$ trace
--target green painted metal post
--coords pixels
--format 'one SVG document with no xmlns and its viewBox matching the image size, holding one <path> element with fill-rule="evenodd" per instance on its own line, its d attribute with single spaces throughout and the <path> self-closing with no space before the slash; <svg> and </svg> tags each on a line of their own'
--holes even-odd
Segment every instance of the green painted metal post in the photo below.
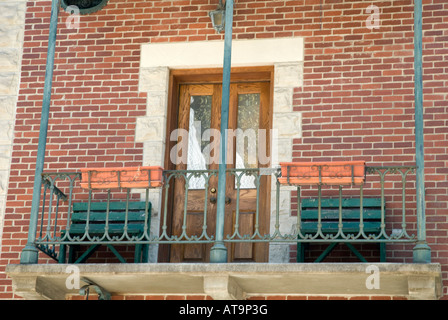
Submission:
<svg viewBox="0 0 448 320">
<path fill-rule="evenodd" d="M 60 5 L 59 0 L 52 0 L 49 37 L 47 53 L 46 70 L 42 108 L 40 128 L 36 163 L 34 184 L 29 226 L 27 243 L 21 254 L 20 263 L 23 264 L 33 264 L 38 262 L 38 251 L 34 245 L 37 228 L 39 209 L 43 169 L 44 163 L 46 144 L 49 116 L 51 97 L 52 83 L 56 42 L 58 16 Z"/>
<path fill-rule="evenodd" d="M 422 53 L 422 0 L 414 0 L 414 58 L 415 80 L 415 132 L 416 154 L 416 192 L 417 214 L 417 243 L 413 250 L 413 259 L 414 263 L 431 263 L 431 251 L 426 241 L 425 202 L 424 158 L 424 129 L 423 106 Z"/>
<path fill-rule="evenodd" d="M 222 96 L 221 115 L 221 140 L 220 159 L 218 177 L 218 179 L 216 225 L 216 238 L 213 246 L 210 252 L 210 262 L 215 263 L 227 263 L 227 250 L 223 242 L 224 236 L 225 202 L 226 183 L 227 151 L 227 136 L 229 112 L 230 80 L 231 68 L 232 31 L 233 19 L 233 0 L 226 0 L 225 23 L 224 57 L 223 70 Z"/>
</svg>

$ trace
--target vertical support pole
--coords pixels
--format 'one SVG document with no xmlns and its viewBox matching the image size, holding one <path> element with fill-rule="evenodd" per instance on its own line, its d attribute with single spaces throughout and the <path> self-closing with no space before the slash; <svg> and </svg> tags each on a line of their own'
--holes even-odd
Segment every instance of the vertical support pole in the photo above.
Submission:
<svg viewBox="0 0 448 320">
<path fill-rule="evenodd" d="M 46 72 L 45 78 L 43 98 L 39 136 L 38 145 L 32 201 L 27 243 L 24 249 L 22 250 L 20 262 L 22 264 L 33 264 L 38 262 L 38 251 L 34 245 L 37 228 L 42 180 L 42 175 L 44 163 L 46 144 L 49 116 L 51 97 L 52 83 L 56 42 L 58 16 L 60 7 L 59 0 L 52 0 L 48 47 L 47 51 Z"/>
<path fill-rule="evenodd" d="M 225 23 L 224 57 L 223 68 L 222 98 L 221 113 L 221 145 L 218 178 L 217 203 L 216 224 L 216 237 L 215 242 L 210 252 L 210 262 L 215 263 L 227 263 L 227 250 L 224 244 L 224 230 L 225 208 L 226 177 L 227 157 L 227 136 L 229 112 L 230 81 L 231 67 L 232 32 L 233 18 L 233 0 L 226 0 Z"/>
<path fill-rule="evenodd" d="M 413 259 L 414 263 L 430 263 L 431 259 L 431 251 L 426 242 L 425 203 L 424 159 L 424 130 L 423 107 L 422 54 L 422 0 L 414 0 L 414 58 L 415 80 L 415 133 L 416 155 L 416 163 L 417 167 L 416 176 L 416 194 L 417 216 L 417 243 L 413 250 Z"/>
</svg>

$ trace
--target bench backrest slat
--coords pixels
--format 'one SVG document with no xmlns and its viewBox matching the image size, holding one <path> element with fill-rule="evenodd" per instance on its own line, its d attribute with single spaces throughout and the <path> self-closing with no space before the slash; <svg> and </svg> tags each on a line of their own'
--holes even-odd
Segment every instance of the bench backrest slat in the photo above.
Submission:
<svg viewBox="0 0 448 320">
<path fill-rule="evenodd" d="M 90 202 L 90 211 L 106 211 L 107 206 L 107 202 Z M 77 202 L 73 204 L 73 212 L 83 211 L 87 212 L 88 208 L 88 202 Z M 117 210 L 117 211 L 126 209 L 126 202 L 125 201 L 121 202 L 109 202 L 109 206 L 110 210 Z M 129 209 L 136 209 L 134 210 L 143 209 L 144 211 L 146 203 L 141 201 L 135 202 L 137 201 L 129 201 L 128 206 Z"/>
<path fill-rule="evenodd" d="M 360 208 L 360 198 L 343 198 L 342 201 L 342 207 L 345 208 L 351 208 L 349 207 Z M 322 204 L 321 203 L 322 208 L 326 207 L 335 208 L 339 208 L 339 198 L 324 198 L 320 200 Z M 373 207 L 377 207 L 381 208 L 381 198 L 363 198 L 363 208 Z M 318 198 L 314 198 L 310 199 L 302 199 L 302 208 L 309 208 L 318 207 Z"/>
<path fill-rule="evenodd" d="M 342 213 L 342 220 L 355 220 L 360 218 L 360 208 L 344 208 L 343 206 Z M 381 209 L 377 209 L 363 208 L 363 220 L 377 220 L 381 219 Z M 339 209 L 335 208 L 331 209 L 323 208 L 321 211 L 322 217 L 327 220 L 339 220 Z M 306 209 L 302 210 L 301 216 L 302 220 L 310 220 L 317 219 L 318 215 L 318 211 L 317 207 L 312 209 Z"/>
<path fill-rule="evenodd" d="M 379 232 L 380 228 L 382 211 L 380 198 L 363 198 L 363 212 L 364 230 L 369 230 L 372 232 Z M 322 227 L 325 232 L 337 232 L 338 228 L 339 214 L 339 198 L 323 198 L 321 201 L 321 219 Z M 344 232 L 348 231 L 353 232 L 359 229 L 360 215 L 360 198 L 344 198 L 342 201 L 342 219 Z M 318 214 L 318 198 L 304 199 L 301 202 L 301 211 L 302 229 L 308 232 L 314 232 L 317 230 Z"/>
<path fill-rule="evenodd" d="M 117 222 L 124 222 L 126 218 L 126 202 L 110 202 L 109 207 L 109 213 L 107 216 L 107 202 L 91 202 L 90 207 L 90 213 L 88 216 L 88 203 L 74 203 L 73 208 L 73 213 L 71 219 L 71 223 L 85 223 L 89 216 L 89 222 L 104 222 L 107 220 L 112 223 Z M 144 222 L 146 214 L 145 215 L 146 202 L 129 202 L 127 220 L 129 222 Z M 148 203 L 148 220 L 149 222 L 151 211 L 151 203 Z"/>
</svg>

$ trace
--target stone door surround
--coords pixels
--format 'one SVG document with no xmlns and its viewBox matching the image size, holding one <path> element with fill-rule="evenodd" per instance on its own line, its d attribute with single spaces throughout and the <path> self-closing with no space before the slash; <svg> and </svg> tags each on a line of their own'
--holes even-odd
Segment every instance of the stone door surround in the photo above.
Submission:
<svg viewBox="0 0 448 320">
<path fill-rule="evenodd" d="M 165 157 L 166 131 L 170 70 L 179 69 L 222 68 L 224 47 L 224 41 L 200 41 L 196 42 L 152 43 L 142 45 L 139 81 L 139 92 L 147 92 L 147 102 L 146 115 L 137 119 L 135 141 L 143 143 L 143 165 L 163 166 Z M 282 38 L 251 40 L 234 40 L 232 44 L 232 67 L 269 66 L 274 66 L 273 101 L 273 128 L 275 137 L 273 143 L 273 153 L 276 157 L 272 164 L 273 168 L 283 161 L 292 161 L 293 139 L 301 138 L 301 128 L 302 116 L 300 112 L 293 111 L 293 94 L 294 88 L 302 86 L 303 80 L 303 37 L 295 38 Z M 289 229 L 294 227 L 295 219 L 290 216 L 290 190 L 281 190 L 280 208 L 281 224 Z M 161 195 L 159 190 L 151 190 L 150 200 L 153 204 L 152 230 L 153 234 L 158 234 L 161 205 Z M 289 258 L 289 245 L 271 245 L 270 254 L 270 261 L 281 262 L 287 262 Z M 271 192 L 271 216 L 275 206 L 275 192 Z M 157 256 L 155 248 L 151 255 L 153 260 Z M 271 183 L 271 188 L 275 188 L 275 183 Z M 282 231 L 290 233 L 292 229 Z"/>
</svg>

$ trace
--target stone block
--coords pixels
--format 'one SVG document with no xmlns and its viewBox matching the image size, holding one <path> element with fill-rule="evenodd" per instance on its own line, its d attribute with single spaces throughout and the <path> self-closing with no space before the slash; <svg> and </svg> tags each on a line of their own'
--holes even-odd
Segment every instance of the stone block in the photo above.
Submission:
<svg viewBox="0 0 448 320">
<path fill-rule="evenodd" d="M 23 40 L 24 30 L 23 26 L 17 25 L 0 24 L 0 47 L 6 47 L 21 48 L 23 45 Z"/>
<path fill-rule="evenodd" d="M 148 200 L 151 204 L 151 218 L 152 220 L 156 218 L 157 220 L 161 210 L 162 212 L 161 205 L 162 188 L 158 188 L 156 189 L 149 189 L 148 192 Z M 146 201 L 146 190 L 142 189 L 138 189 L 139 194 L 140 192 L 140 197 L 142 201 Z M 157 234 L 159 233 L 158 228 L 158 224 L 156 224 L 156 226 L 151 223 L 151 228 L 155 227 L 156 228 L 152 230 Z"/>
<path fill-rule="evenodd" d="M 3 239 L 2 236 L 3 229 L 4 223 L 4 218 L 6 206 L 6 195 L 0 195 L 0 239 Z M 0 241 L 0 247 L 1 245 L 1 240 Z"/>
<path fill-rule="evenodd" d="M 152 91 L 148 93 L 147 98 L 147 115 L 150 116 L 163 116 L 165 117 L 167 113 L 167 92 L 162 91 L 160 92 L 152 92 Z"/>
<path fill-rule="evenodd" d="M 15 95 L 18 91 L 19 79 L 19 75 L 18 73 L 10 72 L 2 72 L 4 73 L 0 73 L 0 95 Z M 1 39 L 1 34 L 0 37 Z"/>
<path fill-rule="evenodd" d="M 165 143 L 161 142 L 145 142 L 144 144 L 143 159 L 143 165 L 148 166 L 163 166 L 164 162 L 165 154 Z"/>
<path fill-rule="evenodd" d="M 169 69 L 166 67 L 154 67 L 152 68 L 141 68 L 140 72 L 139 87 L 139 91 L 144 92 L 167 92 L 168 88 L 169 78 Z"/>
<path fill-rule="evenodd" d="M 278 129 L 278 138 L 281 139 L 288 138 L 292 139 L 297 138 L 301 138 L 302 134 L 302 112 L 290 112 L 288 113 L 274 113 L 273 118 L 273 129 Z"/>
<path fill-rule="evenodd" d="M 0 119 L 0 145 L 8 145 L 12 143 L 13 135 L 13 129 L 14 125 L 12 120 L 6 120 Z"/>
<path fill-rule="evenodd" d="M 282 162 L 291 162 L 292 160 L 292 147 L 293 149 L 292 139 L 288 138 L 284 139 L 278 139 L 280 138 L 273 140 L 271 151 L 272 149 L 272 156 L 271 167 L 278 167 L 281 161 Z"/>
<path fill-rule="evenodd" d="M 409 298 L 412 300 L 433 300 L 438 299 L 441 295 L 441 286 L 440 279 L 432 276 L 427 276 L 424 275 L 420 276 L 409 276 L 408 281 Z"/>
<path fill-rule="evenodd" d="M 17 48 L 1 48 L 0 51 L 0 70 L 2 70 L 2 72 L 14 72 L 19 70 L 20 60 L 20 50 Z"/>
<path fill-rule="evenodd" d="M 156 142 L 154 141 L 163 142 L 165 139 L 166 117 L 142 117 L 141 118 L 137 118 L 136 127 L 135 141 L 138 142 L 151 142 L 149 141 Z"/>
<path fill-rule="evenodd" d="M 291 217 L 290 213 L 291 211 L 291 194 L 290 190 L 281 190 L 280 192 L 278 221 L 277 222 L 276 201 L 276 196 L 271 197 L 271 216 L 270 214 L 271 229 L 270 231 L 272 235 L 276 229 L 276 224 L 279 223 L 278 229 L 282 235 L 286 235 L 294 233 L 296 226 L 297 222 L 295 217 Z M 274 194 L 274 191 L 270 192 Z"/>
<path fill-rule="evenodd" d="M 275 64 L 274 87 L 285 87 L 292 88 L 302 86 L 303 82 L 303 62 L 295 62 L 297 63 Z"/>
<path fill-rule="evenodd" d="M 274 90 L 273 109 L 277 112 L 291 112 L 292 110 L 293 98 L 293 88 L 277 87 Z"/>
<path fill-rule="evenodd" d="M 5 195 L 6 195 L 8 182 L 9 172 L 8 170 L 1 170 L 0 173 L 0 196 Z"/>
<path fill-rule="evenodd" d="M 12 120 L 6 120 L 0 119 L 0 145 L 8 145 L 12 143 L 13 136 L 13 132 L 14 124 Z"/>
<path fill-rule="evenodd" d="M 21 25 L 24 23 L 26 7 L 26 1 L 24 0 L 22 1 L 2 1 L 0 13 L 0 23 L 8 25 Z"/>
<path fill-rule="evenodd" d="M 290 244 L 274 243 L 269 243 L 269 263 L 289 263 L 289 258 L 290 260 L 289 254 L 290 250 L 289 249 Z"/>
<path fill-rule="evenodd" d="M 16 98 L 13 96 L 0 96 L 0 119 L 5 120 L 13 120 L 14 118 L 14 112 L 16 104 Z"/>
<path fill-rule="evenodd" d="M 10 145 L 0 145 L 0 170 L 9 170 L 10 164 L 11 153 L 12 151 L 12 146 Z"/>
<path fill-rule="evenodd" d="M 208 275 L 204 277 L 204 292 L 215 300 L 240 300 L 244 299 L 245 294 L 243 290 L 239 285 L 233 278 L 228 275 L 218 275 L 214 276 Z"/>
</svg>

